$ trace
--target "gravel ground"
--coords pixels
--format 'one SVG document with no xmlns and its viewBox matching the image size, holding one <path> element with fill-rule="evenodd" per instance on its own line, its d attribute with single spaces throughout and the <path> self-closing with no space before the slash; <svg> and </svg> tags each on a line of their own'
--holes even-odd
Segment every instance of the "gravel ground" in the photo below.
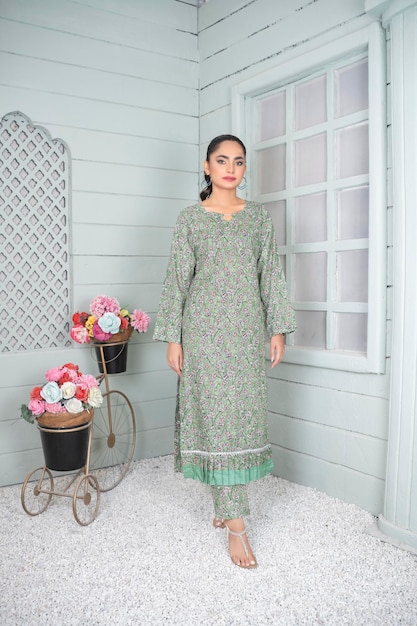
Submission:
<svg viewBox="0 0 417 626">
<path fill-rule="evenodd" d="M 174 473 L 172 456 L 136 461 L 126 478 L 114 490 L 102 494 L 98 515 L 90 526 L 82 527 L 74 520 L 70 498 L 54 497 L 45 512 L 35 517 L 28 516 L 21 507 L 19 485 L 0 489 L 1 574 L 0 583 L 0 622 L 1 626 L 160 625 L 282 625 L 286 626 L 317 625 L 417 625 L 417 556 L 372 537 L 367 531 L 374 520 L 369 513 L 314 490 L 271 476 L 250 485 L 252 514 L 247 520 L 247 528 L 259 565 L 256 570 L 246 571 L 233 566 L 228 556 L 226 532 L 212 528 L 212 505 L 208 487 Z"/>
</svg>

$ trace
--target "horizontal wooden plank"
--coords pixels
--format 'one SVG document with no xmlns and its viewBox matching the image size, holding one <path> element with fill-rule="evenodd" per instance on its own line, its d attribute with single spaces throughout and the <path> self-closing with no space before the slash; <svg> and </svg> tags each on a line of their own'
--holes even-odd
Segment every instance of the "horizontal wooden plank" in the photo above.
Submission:
<svg viewBox="0 0 417 626">
<path fill-rule="evenodd" d="M 151 458 L 172 454 L 174 450 L 174 446 L 173 442 L 174 438 L 174 427 L 166 427 L 143 432 L 138 434 L 137 446 L 135 450 L 134 459 Z"/>
<path fill-rule="evenodd" d="M 284 380 L 297 383 L 332 389 L 344 392 L 373 396 L 388 399 L 389 397 L 389 384 L 390 386 L 389 374 L 379 375 L 325 369 L 317 367 L 310 367 L 292 364 L 284 361 L 276 368 L 267 372 L 268 378 L 272 380 Z"/>
<path fill-rule="evenodd" d="M 28 474 L 38 467 L 43 466 L 44 462 L 43 452 L 40 446 L 30 450 L 13 453 L 8 453 L 0 456 L 0 486 L 4 486 L 18 484 L 22 484 Z M 137 436 L 137 440 L 133 460 L 162 456 L 173 453 L 173 426 L 167 427 L 154 429 L 150 431 L 138 431 Z M 69 506 L 68 515 L 71 515 L 71 509 Z"/>
<path fill-rule="evenodd" d="M 154 196 L 156 189 L 160 197 L 175 198 L 181 199 L 197 195 L 198 183 L 197 173 L 168 170 L 158 170 L 139 166 L 73 161 L 72 168 L 73 188 L 78 191 L 97 192 L 103 193 Z"/>
<path fill-rule="evenodd" d="M 30 424 L 18 416 L 18 409 L 21 404 L 27 403 L 28 399 L 22 395 L 19 407 L 13 407 L 15 412 L 14 420 L 0 421 L 0 456 L 4 454 L 29 450 L 38 448 L 40 436 L 36 425 Z"/>
<path fill-rule="evenodd" d="M 175 398 L 170 398 L 168 399 L 158 400 L 146 402 L 139 402 L 134 405 L 135 415 L 137 427 L 140 432 L 150 431 L 157 429 L 174 426 L 175 408 Z"/>
<path fill-rule="evenodd" d="M 142 19 L 118 14 L 71 2 L 62 2 L 58 3 L 54 0 L 33 0 L 28 4 L 26 0 L 15 0 L 11 2 L 3 2 L 0 6 L 0 17 L 20 22 L 96 40 L 107 41 L 129 47 L 137 48 L 196 61 L 198 60 L 197 39 L 196 34 L 183 31 L 178 28 Z"/>
<path fill-rule="evenodd" d="M 274 446 L 273 448 L 274 472 L 277 476 L 293 482 L 315 488 L 343 501 L 357 505 L 375 515 L 379 515 L 383 510 L 385 481 L 330 463 L 326 461 Z"/>
<path fill-rule="evenodd" d="M 191 2 L 187 0 L 187 2 L 168 0 L 158 0 L 158 2 L 149 2 L 149 0 L 121 0 L 78 0 L 78 3 L 87 6 L 92 6 L 98 9 L 115 13 L 128 17 L 144 20 L 171 27 L 189 31 L 195 33 L 197 32 L 197 12 L 195 8 L 197 1 Z"/>
<path fill-rule="evenodd" d="M 44 460 L 42 449 L 39 444 L 39 447 L 33 450 L 29 450 L 25 452 L 4 454 L 0 456 L 0 485 L 4 486 L 23 483 L 27 475 L 33 470 L 38 467 L 43 466 Z M 23 509 L 18 510 L 24 515 Z"/>
<path fill-rule="evenodd" d="M 30 450 L 35 450 L 39 448 L 40 436 L 36 424 L 30 424 L 21 418 L 18 418 L 14 420 L 0 421 L 0 455 L 4 454 L 24 452 Z M 175 405 L 175 398 L 157 400 L 144 402 L 140 401 L 132 402 L 132 406 L 135 414 L 135 419 L 138 433 L 143 433 L 150 430 L 169 427 L 173 427 L 174 423 Z M 23 403 L 28 402 L 26 397 Z"/>
<path fill-rule="evenodd" d="M 270 439 L 272 443 L 280 447 L 310 456 L 319 458 L 332 463 L 384 480 L 386 472 L 387 441 L 337 428 L 334 428 L 307 421 L 274 414 L 270 416 Z"/>
<path fill-rule="evenodd" d="M 74 191 L 72 195 L 72 208 L 71 212 L 73 223 L 97 223 L 97 214 L 101 224 L 114 224 L 140 226 L 156 226 L 173 227 L 181 209 L 192 204 L 196 201 L 188 200 L 165 198 L 119 195 L 116 200 L 114 195 L 110 193 Z M 117 210 L 114 209 L 117 202 Z"/>
<path fill-rule="evenodd" d="M 127 76 L 194 89 L 198 89 L 198 62 L 190 61 L 170 55 L 164 55 L 108 42 L 84 38 L 78 36 L 8 20 L 0 19 L 0 33 L 3 50 L 28 58 L 51 60 L 57 63 L 99 70 L 107 73 Z"/>
<path fill-rule="evenodd" d="M 81 97 L 58 95 L 51 93 L 46 94 L 36 90 L 29 91 L 25 88 L 17 88 L 0 86 L 0 99 L 4 113 L 18 110 L 28 115 L 32 122 L 48 128 L 48 124 L 67 126 L 127 135 L 131 136 L 148 137 L 170 141 L 177 141 L 194 144 L 198 144 L 198 118 L 179 114 L 143 109 L 122 104 L 118 104 L 88 100 Z M 65 140 L 65 136 L 60 137 Z"/>
<path fill-rule="evenodd" d="M 199 33 L 208 28 L 217 22 L 226 18 L 230 15 L 235 13 L 243 8 L 247 5 L 252 3 L 253 0 L 228 0 L 227 3 L 223 2 L 207 2 L 200 7 L 198 17 Z"/>
<path fill-rule="evenodd" d="M 264 33 L 275 24 L 292 16 L 297 12 L 297 17 L 307 5 L 311 4 L 309 0 L 273 0 L 259 0 L 255 2 L 247 3 L 244 7 L 232 13 L 228 9 L 223 19 L 219 19 L 208 28 L 203 28 L 199 34 L 199 44 L 200 60 L 202 61 L 224 50 L 226 41 L 229 48 L 236 44 L 240 49 L 246 45 L 246 40 L 261 31 Z M 294 37 L 295 31 L 290 34 Z"/>
<path fill-rule="evenodd" d="M 162 286 L 158 284 L 135 285 L 131 283 L 122 283 L 120 282 L 113 284 L 107 282 L 104 284 L 76 285 L 74 288 L 74 302 L 81 303 L 90 302 L 94 295 L 105 293 L 104 294 L 114 295 L 122 302 L 132 302 L 132 294 L 136 293 L 140 294 L 140 302 L 138 302 L 139 307 L 148 312 L 157 311 L 159 303 Z"/>
<path fill-rule="evenodd" d="M 273 412 L 315 423 L 375 437 L 386 440 L 388 433 L 388 401 L 382 398 L 352 393 L 297 383 L 286 383 L 282 381 L 269 382 L 269 406 Z"/>
<path fill-rule="evenodd" d="M 0 385 L 1 398 L 12 411 L 23 402 L 22 393 L 26 396 L 29 389 L 42 383 L 46 370 L 68 362 L 77 363 L 84 373 L 98 374 L 98 369 L 91 345 L 80 345 L 72 341 L 68 348 L 60 349 L 30 350 L 0 354 L 0 367 L 2 374 Z M 172 372 L 168 368 L 165 357 L 166 343 L 152 341 L 152 331 L 142 334 L 134 333 L 129 343 L 128 360 L 128 371 L 119 378 L 125 379 L 123 383 L 136 389 L 138 374 L 149 376 L 151 381 L 153 374 L 158 382 L 161 376 L 163 381 L 160 385 L 159 394 L 148 396 L 148 391 L 153 393 L 154 385 L 149 383 L 144 396 L 138 391 L 137 399 L 148 400 L 168 398 L 176 393 Z M 83 288 L 86 292 L 73 299 L 78 304 L 89 303 L 94 296 L 102 293 L 117 296 L 120 302 L 130 302 L 134 293 L 131 286 L 126 286 L 126 290 L 113 291 L 98 287 L 94 291 Z M 145 301 L 153 295 L 158 305 L 161 285 L 142 287 L 138 293 L 137 305 L 151 315 L 154 324 L 156 307 L 147 307 Z M 15 413 L 9 415 L 3 410 L 0 414 L 0 419 L 10 420 L 15 418 Z M 144 351 L 148 354 L 152 354 L 154 372 L 150 372 L 150 365 Z M 85 307 L 77 306 L 74 311 Z M 144 344 L 151 344 L 145 350 Z M 155 390 L 159 387 L 156 382 Z"/>
<path fill-rule="evenodd" d="M 298 43 L 317 37 L 321 34 L 338 28 L 341 24 L 363 14 L 363 0 L 354 0 L 338 5 L 338 10 L 334 11 L 334 0 L 319 0 L 314 3 L 308 3 L 303 10 L 295 12 L 289 11 L 285 19 L 280 20 L 269 27 L 261 29 L 249 38 L 234 43 L 225 47 L 219 53 L 201 61 L 201 88 L 214 83 L 226 75 L 231 75 L 239 72 L 262 59 L 267 59 L 274 55 L 278 56 L 282 51 L 294 46 Z"/>
<path fill-rule="evenodd" d="M 279 69 L 286 63 L 302 55 L 307 55 L 311 52 L 328 44 L 330 45 L 344 36 L 356 33 L 359 29 L 367 27 L 372 21 L 369 15 L 361 15 L 356 18 L 348 21 L 344 24 L 320 33 L 308 40 L 300 41 L 294 41 L 284 51 L 279 48 L 268 58 L 263 55 L 264 48 L 260 42 L 260 52 L 253 51 L 254 56 L 246 64 L 241 63 L 240 68 L 234 73 L 226 73 L 220 65 L 217 79 L 200 90 L 200 116 L 216 110 L 230 103 L 231 99 L 232 87 L 261 74 Z M 204 61 L 201 65 L 201 75 L 205 75 Z M 299 73 L 294 73 L 294 79 L 298 78 Z M 281 83 L 277 79 L 277 85 Z"/>
<path fill-rule="evenodd" d="M 16 88 L 22 88 L 110 103 L 115 103 L 135 107 L 193 116 L 198 116 L 198 91 L 194 88 L 183 87 L 154 81 L 150 82 L 141 78 L 120 75 L 71 65 L 29 58 L 18 55 L 0 52 L 1 79 L 3 84 Z"/>
<path fill-rule="evenodd" d="M 97 255 L 115 257 L 134 256 L 139 253 L 143 256 L 155 256 L 168 255 L 170 250 L 172 238 L 172 228 L 144 227 L 94 224 L 86 225 L 76 223 L 73 228 L 73 255 L 92 256 Z M 132 276 L 127 276 L 123 271 L 123 259 L 120 259 L 120 277 L 128 282 L 132 282 Z"/>
<path fill-rule="evenodd" d="M 205 158 L 206 147 L 213 137 L 223 134 L 229 134 L 232 132 L 231 115 L 231 105 L 228 104 L 212 112 L 200 117 L 200 143 L 203 147 L 203 158 Z"/>
<path fill-rule="evenodd" d="M 162 283 L 166 274 L 167 264 L 167 258 L 164 256 L 159 257 L 135 256 L 123 258 L 123 272 L 125 276 L 134 277 L 139 284 L 156 283 Z M 75 256 L 73 263 L 73 273 L 77 280 L 78 285 L 91 283 L 91 276 L 99 271 L 105 276 L 109 282 L 115 283 L 120 277 L 120 267 L 119 262 L 115 264 L 112 257 L 102 257 L 95 262 L 95 259 L 90 256 Z"/>
<path fill-rule="evenodd" d="M 77 160 L 114 163 L 135 165 L 160 169 L 175 169 L 180 166 L 181 171 L 195 172 L 198 170 L 198 145 L 181 142 L 175 142 L 143 137 L 132 136 L 85 129 L 70 128 L 48 124 L 48 132 L 54 137 L 65 137 L 65 141 L 70 148 L 72 159 Z"/>
</svg>

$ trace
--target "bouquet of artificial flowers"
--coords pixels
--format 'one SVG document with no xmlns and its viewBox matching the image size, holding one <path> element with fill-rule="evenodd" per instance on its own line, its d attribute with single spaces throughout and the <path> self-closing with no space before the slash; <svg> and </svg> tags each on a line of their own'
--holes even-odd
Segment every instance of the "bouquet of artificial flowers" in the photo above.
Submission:
<svg viewBox="0 0 417 626">
<path fill-rule="evenodd" d="M 108 341 L 115 335 L 120 335 L 121 340 L 124 335 L 127 340 L 133 330 L 144 333 L 147 329 L 150 321 L 150 317 L 146 313 L 139 309 L 134 309 L 132 314 L 126 308 L 122 308 L 116 298 L 103 295 L 99 295 L 92 300 L 90 304 L 90 312 L 77 312 L 72 316 L 73 326 L 70 332 L 71 338 L 81 344 L 90 342 L 90 340 L 101 342 Z"/>
<path fill-rule="evenodd" d="M 21 416 L 27 421 L 33 424 L 35 419 L 46 413 L 59 414 L 76 414 L 91 409 L 97 408 L 102 404 L 103 400 L 98 381 L 95 376 L 81 373 L 77 364 L 67 363 L 60 367 L 56 367 L 47 371 L 45 375 L 47 382 L 42 386 L 35 387 L 31 390 L 29 403 L 21 405 Z"/>
</svg>

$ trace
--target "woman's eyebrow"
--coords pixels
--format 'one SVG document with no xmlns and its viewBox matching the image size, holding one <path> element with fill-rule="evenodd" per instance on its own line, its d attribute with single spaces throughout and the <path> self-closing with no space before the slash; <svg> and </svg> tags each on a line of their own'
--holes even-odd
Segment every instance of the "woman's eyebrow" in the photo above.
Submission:
<svg viewBox="0 0 417 626">
<path fill-rule="evenodd" d="M 219 154 L 221 155 L 216 155 L 218 159 L 219 157 L 222 158 L 228 159 L 232 158 L 226 155 L 223 155 Z M 238 156 L 233 159 L 235 160 L 244 160 L 244 157 L 242 156 Z"/>
</svg>

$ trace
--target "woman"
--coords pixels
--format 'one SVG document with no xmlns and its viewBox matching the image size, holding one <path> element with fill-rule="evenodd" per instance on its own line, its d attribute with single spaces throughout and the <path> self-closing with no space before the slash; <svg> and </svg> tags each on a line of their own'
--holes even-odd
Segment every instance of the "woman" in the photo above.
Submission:
<svg viewBox="0 0 417 626">
<path fill-rule="evenodd" d="M 282 360 L 284 349 L 284 334 L 295 330 L 294 314 L 289 304 L 272 222 L 268 212 L 260 204 L 245 201 L 235 194 L 246 172 L 246 149 L 241 140 L 232 135 L 221 135 L 210 142 L 204 167 L 206 187 L 200 195 L 201 202 L 186 208 L 180 213 L 174 233 L 170 257 L 153 339 L 168 342 L 167 363 L 179 377 L 175 430 L 175 467 L 186 476 L 211 485 L 215 511 L 214 527 L 228 529 L 230 558 L 238 566 L 253 569 L 257 564 L 246 535 L 243 517 L 250 513 L 246 484 L 272 472 L 271 448 L 267 436 L 267 396 L 264 352 L 265 324 L 270 337 L 271 368 Z"/>
</svg>

